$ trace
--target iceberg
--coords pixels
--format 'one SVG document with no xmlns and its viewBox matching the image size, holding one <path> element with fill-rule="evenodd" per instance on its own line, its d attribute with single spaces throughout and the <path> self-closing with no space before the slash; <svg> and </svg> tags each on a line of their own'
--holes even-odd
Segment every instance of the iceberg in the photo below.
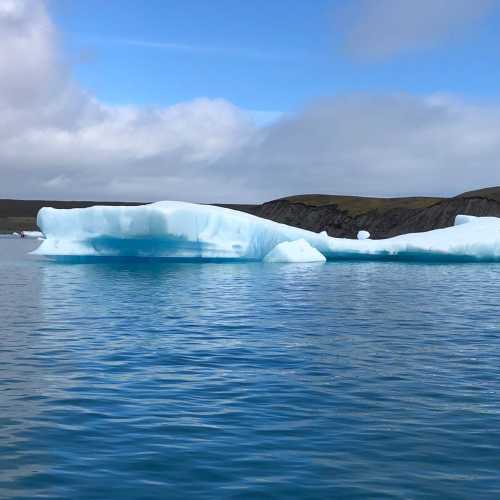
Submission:
<svg viewBox="0 0 500 500">
<path fill-rule="evenodd" d="M 281 263 L 300 263 L 325 262 L 326 260 L 325 256 L 303 239 L 299 239 L 291 242 L 286 241 L 278 244 L 262 259 L 266 262 Z"/>
<path fill-rule="evenodd" d="M 37 223 L 46 238 L 34 253 L 41 255 L 60 257 L 125 257 L 197 260 L 228 260 L 261 261 L 280 243 L 303 240 L 329 260 L 354 259 L 483 261 L 500 261 L 500 219 L 495 217 L 457 216 L 454 226 L 421 233 L 413 233 L 380 240 L 367 239 L 363 240 L 331 237 L 326 232 L 316 233 L 264 219 L 242 212 L 220 207 L 171 201 L 164 201 L 140 206 L 96 206 L 88 208 L 64 209 L 42 208 L 37 215 Z"/>
<path fill-rule="evenodd" d="M 357 235 L 357 239 L 360 240 L 365 240 L 370 238 L 370 234 L 369 232 L 365 230 L 360 230 L 362 231 L 358 231 Z"/>
</svg>

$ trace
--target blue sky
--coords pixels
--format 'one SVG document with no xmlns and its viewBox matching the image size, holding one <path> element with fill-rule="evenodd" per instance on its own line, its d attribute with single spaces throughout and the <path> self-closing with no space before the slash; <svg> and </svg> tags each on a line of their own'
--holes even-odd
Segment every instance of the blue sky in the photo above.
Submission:
<svg viewBox="0 0 500 500">
<path fill-rule="evenodd" d="M 292 194 L 321 193 L 378 196 L 447 195 L 500 184 L 500 42 L 500 0 L 190 0 L 0 0 L 0 109 L 0 174 L 2 181 L 0 197 L 148 201 L 171 199 L 205 202 L 261 202 Z"/>
<path fill-rule="evenodd" d="M 75 64 L 75 75 L 85 87 L 107 102 L 166 105 L 203 96 L 211 98 L 222 97 L 243 108 L 258 110 L 290 111 L 317 97 L 353 92 L 405 92 L 421 94 L 444 92 L 484 99 L 497 99 L 500 80 L 499 12 L 494 10 L 472 26 L 430 48 L 420 47 L 387 59 L 367 61 L 351 57 L 342 47 L 343 19 L 338 10 L 346 2 L 322 0 L 285 0 L 241 2 L 230 0 L 149 0 L 145 3 L 134 0 L 107 1 L 97 0 L 54 0 L 49 6 Z"/>
<path fill-rule="evenodd" d="M 261 0 L 250 2 L 237 2 L 229 0 L 203 1 L 138 1 L 109 2 L 91 1 L 52 3 L 55 18 L 63 33 L 65 42 L 74 54 L 81 50 L 88 51 L 95 56 L 90 63 L 77 65 L 76 73 L 79 80 L 103 99 L 114 102 L 135 102 L 164 105 L 201 96 L 225 98 L 242 107 L 263 110 L 289 110 L 309 97 L 331 92 L 336 70 L 329 62 L 328 1 L 317 0 L 313 9 L 308 1 L 272 2 Z"/>
</svg>

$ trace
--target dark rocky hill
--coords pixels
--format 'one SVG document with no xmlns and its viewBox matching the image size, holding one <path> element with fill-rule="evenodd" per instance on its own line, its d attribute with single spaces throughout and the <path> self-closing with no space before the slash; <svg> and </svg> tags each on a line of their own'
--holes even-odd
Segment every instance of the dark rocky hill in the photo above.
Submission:
<svg viewBox="0 0 500 500">
<path fill-rule="evenodd" d="M 412 232 L 420 232 L 452 225 L 456 214 L 463 214 L 481 216 L 500 216 L 500 187 L 494 187 L 469 192 L 450 198 L 411 197 L 407 198 L 375 198 L 348 196 L 322 195 L 318 194 L 293 196 L 271 201 L 260 205 L 219 205 L 250 213 L 272 220 L 318 232 L 325 230 L 332 236 L 345 237 L 355 237 L 359 229 L 369 230 L 373 238 L 382 238 Z M 22 200 L 0 200 L 0 232 L 10 232 L 22 230 L 36 229 L 36 214 L 42 206 L 52 206 L 58 208 L 68 208 L 85 207 L 97 204 L 116 205 L 133 204 L 128 203 Z"/>
<path fill-rule="evenodd" d="M 411 197 L 407 198 L 376 198 L 323 195 L 305 195 L 293 196 L 271 201 L 263 204 L 242 209 L 258 216 L 318 232 L 325 230 L 333 236 L 354 238 L 359 230 L 368 230 L 374 238 L 383 238 L 411 232 L 420 232 L 452 225 L 456 215 L 461 214 L 481 216 L 500 216 L 500 186 L 469 192 L 450 198 Z"/>
</svg>

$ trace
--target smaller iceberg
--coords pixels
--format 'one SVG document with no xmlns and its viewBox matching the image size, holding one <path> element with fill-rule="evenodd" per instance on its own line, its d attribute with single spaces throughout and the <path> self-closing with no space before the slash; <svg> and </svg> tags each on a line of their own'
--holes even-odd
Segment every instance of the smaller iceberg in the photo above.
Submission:
<svg viewBox="0 0 500 500">
<path fill-rule="evenodd" d="M 360 240 L 365 240 L 370 239 L 370 234 L 369 232 L 365 230 L 362 230 L 357 233 L 357 239 Z"/>
<path fill-rule="evenodd" d="M 319 252 L 316 248 L 312 247 L 306 240 L 302 239 L 297 240 L 288 242 L 288 241 L 283 242 L 275 246 L 264 258 L 264 262 L 281 263 L 301 263 L 322 262 L 326 262 L 325 256 Z"/>
<path fill-rule="evenodd" d="M 44 236 L 42 232 L 38 231 L 21 231 L 21 232 L 20 236 L 23 237 L 33 239 L 44 239 Z M 13 233 L 16 234 L 18 233 Z"/>
</svg>

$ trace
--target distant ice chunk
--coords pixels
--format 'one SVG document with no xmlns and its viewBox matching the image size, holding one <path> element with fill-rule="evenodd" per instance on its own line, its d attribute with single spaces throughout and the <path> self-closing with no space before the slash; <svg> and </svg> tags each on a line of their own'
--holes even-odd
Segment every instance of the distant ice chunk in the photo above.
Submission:
<svg viewBox="0 0 500 500">
<path fill-rule="evenodd" d="M 273 248 L 263 259 L 265 262 L 282 263 L 300 263 L 321 262 L 325 262 L 326 258 L 317 249 L 313 247 L 304 239 L 301 239 L 293 241 L 287 241 L 280 243 Z"/>
<path fill-rule="evenodd" d="M 42 240 L 44 236 L 42 232 L 38 231 L 21 231 L 21 236 L 23 236 L 27 238 L 36 239 L 42 238 Z"/>
<path fill-rule="evenodd" d="M 407 234 L 380 240 L 360 240 L 336 239 L 331 252 L 324 254 L 329 258 L 346 258 L 355 259 L 360 258 L 400 260 L 433 261 L 500 261 L 500 218 L 492 217 L 477 217 L 457 215 L 454 226 L 425 232 Z"/>
<path fill-rule="evenodd" d="M 366 240 L 370 238 L 370 234 L 369 232 L 365 230 L 360 230 L 362 231 L 358 231 L 357 235 L 357 239 L 360 240 Z"/>
<path fill-rule="evenodd" d="M 241 212 L 219 207 L 178 202 L 165 201 L 141 206 L 98 206 L 80 209 L 65 209 L 41 208 L 36 222 L 45 235 L 45 239 L 37 250 L 37 254 L 57 256 L 140 257 L 148 257 L 191 260 L 263 260 L 279 243 L 303 240 L 329 260 L 348 259 L 376 259 L 434 261 L 500 261 L 500 218 L 486 217 L 457 216 L 455 226 L 426 232 L 409 234 L 381 240 L 366 239 L 362 240 L 330 237 L 324 232 L 316 233 L 278 223 Z"/>
</svg>

